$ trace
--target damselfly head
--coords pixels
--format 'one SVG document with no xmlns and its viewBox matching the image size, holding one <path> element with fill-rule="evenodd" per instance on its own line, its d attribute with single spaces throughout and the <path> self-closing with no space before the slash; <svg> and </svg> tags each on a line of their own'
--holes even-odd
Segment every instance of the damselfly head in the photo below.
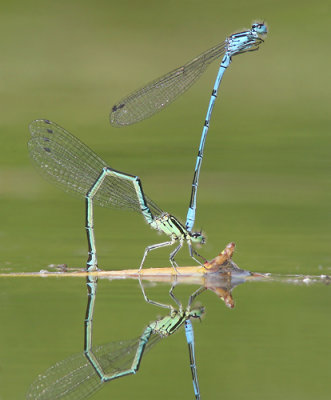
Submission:
<svg viewBox="0 0 331 400">
<path fill-rule="evenodd" d="M 201 319 L 202 316 L 205 312 L 205 308 L 203 306 L 193 309 L 189 312 L 189 316 L 192 318 L 197 318 Z"/>
<path fill-rule="evenodd" d="M 252 31 L 257 33 L 263 35 L 268 33 L 267 27 L 264 22 L 262 23 L 254 23 L 252 26 Z"/>
<path fill-rule="evenodd" d="M 202 244 L 206 243 L 204 242 L 206 241 L 204 236 L 203 236 L 201 231 L 199 232 L 194 232 L 191 234 L 191 238 L 192 242 Z"/>
</svg>

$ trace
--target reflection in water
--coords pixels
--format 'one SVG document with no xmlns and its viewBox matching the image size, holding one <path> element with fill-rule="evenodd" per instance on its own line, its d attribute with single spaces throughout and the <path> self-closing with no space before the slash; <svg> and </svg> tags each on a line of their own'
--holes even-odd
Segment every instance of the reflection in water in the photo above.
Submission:
<svg viewBox="0 0 331 400">
<path fill-rule="evenodd" d="M 218 297 L 222 299 L 228 308 L 234 308 L 235 304 L 232 295 L 232 290 L 237 286 L 245 282 L 250 279 L 263 279 L 264 275 L 244 270 L 237 266 L 232 259 L 235 248 L 235 243 L 229 243 L 223 251 L 215 258 L 205 265 L 209 273 L 205 275 L 204 287 L 216 293 Z"/>
<path fill-rule="evenodd" d="M 98 277 L 91 274 L 87 276 L 88 299 L 84 327 L 85 336 L 84 345 L 84 352 L 73 355 L 66 359 L 58 362 L 43 373 L 33 382 L 27 394 L 27 399 L 41 400 L 50 399 L 80 399 L 87 398 L 101 388 L 104 383 L 128 375 L 137 373 L 144 353 L 162 338 L 170 336 L 184 325 L 189 348 L 190 362 L 195 398 L 200 400 L 200 396 L 195 359 L 193 329 L 190 318 L 200 318 L 204 312 L 204 307 L 191 308 L 194 299 L 207 289 L 214 291 L 225 303 L 230 308 L 234 307 L 234 302 L 231 293 L 234 287 L 246 281 L 248 277 L 258 276 L 247 271 L 241 270 L 231 259 L 234 249 L 234 244 L 229 244 L 221 254 L 205 265 L 205 275 L 198 277 L 179 275 L 173 283 L 169 293 L 177 307 L 157 302 L 149 299 L 146 294 L 139 275 L 138 276 L 144 298 L 147 302 L 170 310 L 169 315 L 154 321 L 147 326 L 141 336 L 131 340 L 114 342 L 94 347 L 92 337 L 93 319 Z M 187 307 L 185 309 L 173 293 L 174 286 L 182 283 L 198 283 L 200 287 L 190 296 Z M 155 280 L 158 276 L 151 277 L 146 275 L 144 279 Z"/>
<path fill-rule="evenodd" d="M 235 307 L 232 292 L 235 287 L 249 280 L 257 280 L 267 282 L 277 281 L 298 284 L 307 284 L 319 282 L 329 284 L 330 280 L 329 276 L 313 277 L 262 275 L 240 269 L 232 260 L 232 256 L 235 246 L 231 242 L 216 258 L 201 267 L 186 267 L 178 268 L 179 275 L 174 275 L 171 267 L 168 275 L 165 268 L 145 270 L 143 274 L 138 275 L 136 271 L 109 271 L 87 274 L 88 299 L 85 322 L 85 331 L 84 352 L 72 356 L 55 364 L 37 378 L 30 388 L 27 394 L 27 399 L 31 400 L 54 399 L 80 399 L 87 398 L 101 388 L 103 383 L 138 371 L 143 354 L 162 338 L 169 336 L 175 332 L 183 325 L 185 326 L 190 355 L 190 363 L 196 400 L 200 398 L 199 388 L 195 362 L 193 328 L 190 322 L 190 318 L 200 318 L 204 311 L 204 307 L 190 308 L 196 297 L 206 290 L 212 290 L 230 308 Z M 150 303 L 162 307 L 169 308 L 169 315 L 155 321 L 148 325 L 141 336 L 131 340 L 114 342 L 94 347 L 92 341 L 92 328 L 98 276 L 107 277 L 113 279 L 128 277 L 139 280 L 144 298 Z M 141 279 L 154 282 L 171 282 L 172 286 L 169 293 L 177 307 L 159 303 L 148 298 L 142 284 Z M 190 296 L 187 307 L 185 309 L 173 293 L 174 285 L 185 284 L 195 284 L 200 287 Z M 73 276 L 81 276 L 81 273 L 69 273 Z"/>
<path fill-rule="evenodd" d="M 204 312 L 204 307 L 191 308 L 192 303 L 202 290 L 195 291 L 189 299 L 188 306 L 184 309 L 177 299 L 178 310 L 171 306 L 161 305 L 159 306 L 171 308 L 169 315 L 154 321 L 147 326 L 141 336 L 131 340 L 114 342 L 99 346 L 93 348 L 92 337 L 93 317 L 97 285 L 97 278 L 93 277 L 87 277 L 88 299 L 85 323 L 85 331 L 84 352 L 73 355 L 66 359 L 58 362 L 43 373 L 33 382 L 25 398 L 34 400 L 57 399 L 84 399 L 96 392 L 104 383 L 127 375 L 134 374 L 138 371 L 143 354 L 162 338 L 170 336 L 179 329 L 182 325 L 187 324 L 187 332 L 189 344 L 191 365 L 196 399 L 200 399 L 195 363 L 193 332 L 190 328 L 190 318 L 201 318 Z M 176 299 L 173 293 L 171 298 Z"/>
<path fill-rule="evenodd" d="M 139 283 L 145 300 L 149 303 L 160 307 L 167 308 L 170 310 L 171 325 L 173 326 L 175 332 L 184 323 L 189 352 L 191 373 L 192 373 L 193 387 L 196 399 L 200 399 L 200 392 L 198 380 L 195 352 L 194 332 L 190 318 L 200 318 L 204 312 L 204 307 L 200 307 L 195 309 L 191 309 L 191 306 L 196 297 L 202 293 L 207 288 L 201 287 L 190 296 L 186 309 L 183 309 L 182 303 L 177 298 L 174 294 L 173 291 L 177 283 L 175 280 L 169 292 L 169 294 L 178 306 L 178 311 L 171 305 L 157 302 L 149 299 L 147 296 L 140 277 L 139 278 Z"/>
<path fill-rule="evenodd" d="M 155 269 L 145 270 L 144 279 L 155 282 L 165 281 L 169 281 L 169 278 L 177 284 L 181 283 L 190 284 L 198 284 L 202 286 L 199 290 L 199 294 L 208 289 L 212 291 L 220 298 L 224 301 L 227 307 L 233 308 L 235 305 L 232 295 L 232 291 L 235 287 L 252 279 L 256 280 L 265 279 L 266 275 L 252 272 L 239 268 L 232 259 L 235 248 L 235 243 L 229 243 L 221 253 L 212 260 L 205 263 L 203 268 L 199 267 L 178 267 L 179 274 L 174 276 L 165 274 L 166 269 Z M 147 298 L 143 289 L 144 299 L 152 304 L 156 303 Z M 173 286 L 169 294 L 172 295 Z M 194 274 L 199 271 L 202 274 Z M 156 305 L 160 305 L 158 302 Z"/>
</svg>

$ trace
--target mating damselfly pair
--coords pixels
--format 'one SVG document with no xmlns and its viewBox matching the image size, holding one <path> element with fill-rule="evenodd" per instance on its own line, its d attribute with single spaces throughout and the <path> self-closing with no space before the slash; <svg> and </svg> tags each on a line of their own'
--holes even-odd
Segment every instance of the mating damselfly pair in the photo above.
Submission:
<svg viewBox="0 0 331 400">
<path fill-rule="evenodd" d="M 265 23 L 255 23 L 250 30 L 231 35 L 222 43 L 210 49 L 186 64 L 155 80 L 122 100 L 112 108 L 111 121 L 113 125 L 128 125 L 146 118 L 154 114 L 189 88 L 200 76 L 211 62 L 223 56 L 212 93 L 203 129 L 195 168 L 189 207 L 185 224 L 170 214 L 162 211 L 156 204 L 145 195 L 139 177 L 116 170 L 112 168 L 77 138 L 55 123 L 45 119 L 33 121 L 29 128 L 32 136 L 28 145 L 31 157 L 48 179 L 57 184 L 66 191 L 85 198 L 86 208 L 86 228 L 88 243 L 88 253 L 87 270 L 92 271 L 98 267 L 93 218 L 93 204 L 109 207 L 122 208 L 141 213 L 151 227 L 169 236 L 170 240 L 149 246 L 145 250 L 140 266 L 141 271 L 148 253 L 152 250 L 178 243 L 177 247 L 170 253 L 170 262 L 176 271 L 175 256 L 186 241 L 190 255 L 197 263 L 203 265 L 205 259 L 196 252 L 191 244 L 198 243 L 203 244 L 205 240 L 201 232 L 192 232 L 195 220 L 197 192 L 200 171 L 206 137 L 214 104 L 219 86 L 224 73 L 234 55 L 256 50 L 263 41 L 259 36 L 268 33 Z"/>
<path fill-rule="evenodd" d="M 129 125 L 149 117 L 174 100 L 191 86 L 214 60 L 223 56 L 213 89 L 203 127 L 193 179 L 190 201 L 185 224 L 170 214 L 162 211 L 155 203 L 145 195 L 139 177 L 116 170 L 111 167 L 77 138 L 55 123 L 45 119 L 33 121 L 29 126 L 31 137 L 28 145 L 31 158 L 48 179 L 66 191 L 84 198 L 86 207 L 86 228 L 88 243 L 87 271 L 95 271 L 98 267 L 94 230 L 93 205 L 126 209 L 141 213 L 151 227 L 169 236 L 170 240 L 149 246 L 145 250 L 140 266 L 139 271 L 143 268 L 147 254 L 152 250 L 178 243 L 177 247 L 170 253 L 170 263 L 176 271 L 175 256 L 186 241 L 190 255 L 197 263 L 203 265 L 206 259 L 197 253 L 193 247 L 194 243 L 204 244 L 205 239 L 201 232 L 193 232 L 196 210 L 197 192 L 205 142 L 216 97 L 224 72 L 231 62 L 233 56 L 258 49 L 263 40 L 260 36 L 268 33 L 264 23 L 255 23 L 250 30 L 233 34 L 222 43 L 203 53 L 189 62 L 154 81 L 120 101 L 111 109 L 111 124 L 118 126 Z M 108 359 L 109 349 L 101 347 L 93 353 L 88 324 L 92 321 L 87 317 L 85 349 L 84 353 L 52 370 L 50 380 L 58 382 L 56 373 L 62 375 L 71 362 L 84 374 L 76 379 L 79 386 L 88 378 L 84 375 L 92 366 L 94 383 L 91 387 L 98 386 L 107 381 L 136 372 L 148 342 L 153 337 L 171 334 L 184 324 L 191 357 L 194 352 L 193 329 L 189 319 L 201 316 L 202 311 L 191 309 L 191 302 L 185 311 L 180 305 L 179 312 L 172 311 L 169 316 L 148 325 L 143 334 L 135 343 L 136 352 L 132 360 L 119 371 L 107 371 L 110 366 Z M 195 360 L 191 362 L 195 398 L 200 399 Z M 62 382 L 64 387 L 73 382 L 70 377 Z M 145 300 L 156 305 L 161 304 L 149 300 L 143 291 Z M 55 386 L 62 393 L 61 383 Z M 63 395 L 59 394 L 57 398 L 65 398 L 65 391 Z"/>
<path fill-rule="evenodd" d="M 234 34 L 229 37 L 222 43 L 203 53 L 186 64 L 156 80 L 122 100 L 112 108 L 111 121 L 113 125 L 129 125 L 152 115 L 174 100 L 197 80 L 211 62 L 223 56 L 211 96 L 202 132 L 195 168 L 190 202 L 185 225 L 172 215 L 164 212 L 151 200 L 145 196 L 140 179 L 136 176 L 118 171 L 112 168 L 77 138 L 58 125 L 48 120 L 36 120 L 30 124 L 31 138 L 28 145 L 32 160 L 40 167 L 46 177 L 66 191 L 85 198 L 86 210 L 86 228 L 88 243 L 87 271 L 93 271 L 98 267 L 95 241 L 93 215 L 93 204 L 109 207 L 122 208 L 141 213 L 151 227 L 169 236 L 171 240 L 146 247 L 139 270 L 141 270 L 149 251 L 179 242 L 168 258 L 176 271 L 175 256 L 186 241 L 191 257 L 202 265 L 206 260 L 194 250 L 192 243 L 204 243 L 204 238 L 201 232 L 192 232 L 195 220 L 197 192 L 205 142 L 216 97 L 224 73 L 234 55 L 256 50 L 263 41 L 260 36 L 268 32 L 264 23 L 252 24 L 251 30 Z M 31 388 L 28 394 L 28 399 L 82 398 L 98 389 L 103 383 L 119 377 L 134 373 L 138 370 L 143 353 L 156 338 L 170 335 L 184 324 L 189 351 L 195 398 L 200 400 L 200 393 L 195 362 L 193 329 L 189 318 L 201 317 L 202 309 L 191 309 L 192 296 L 185 311 L 180 304 L 178 312 L 172 309 L 170 315 L 148 325 L 143 334 L 134 342 L 132 356 L 123 364 L 122 356 L 117 355 L 117 346 L 92 348 L 92 316 L 94 307 L 93 280 L 88 284 L 90 304 L 88 307 L 85 328 L 85 342 L 84 353 L 70 358 L 51 368 Z M 116 364 L 114 357 L 121 362 L 122 367 L 113 369 Z M 145 300 L 156 305 L 161 304 L 149 300 L 143 291 Z M 128 349 L 125 343 L 126 353 Z"/>
</svg>

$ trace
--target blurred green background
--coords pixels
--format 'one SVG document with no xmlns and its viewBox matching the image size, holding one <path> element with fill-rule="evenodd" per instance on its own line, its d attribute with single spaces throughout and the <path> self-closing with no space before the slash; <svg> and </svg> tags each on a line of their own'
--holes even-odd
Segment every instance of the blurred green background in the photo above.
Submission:
<svg viewBox="0 0 331 400">
<path fill-rule="evenodd" d="M 29 122 L 38 118 L 47 118 L 59 124 L 83 140 L 114 168 L 140 176 L 146 193 L 165 210 L 185 221 L 196 154 L 206 110 L 218 66 L 213 64 L 193 88 L 163 112 L 134 126 L 118 129 L 111 127 L 108 118 L 111 106 L 128 93 L 189 60 L 224 39 L 227 35 L 251 26 L 252 21 L 266 20 L 270 32 L 259 51 L 235 57 L 224 77 L 212 118 L 201 174 L 196 229 L 203 228 L 208 240 L 200 252 L 207 258 L 213 258 L 230 240 L 237 243 L 235 260 L 241 267 L 261 272 L 325 274 L 331 268 L 330 245 L 330 109 L 329 1 L 235 1 L 93 1 L 18 1 L 0 2 L 1 72 L 0 245 L 0 268 L 2 272 L 37 271 L 54 262 L 82 268 L 86 260 L 86 241 L 84 227 L 84 202 L 70 197 L 42 179 L 31 165 L 26 146 Z M 210 312 L 198 332 L 208 341 L 197 347 L 201 357 L 200 375 L 203 397 L 211 399 L 226 395 L 237 398 L 327 399 L 330 388 L 319 383 L 330 376 L 314 375 L 315 383 L 310 385 L 314 365 L 325 362 L 324 346 L 330 326 L 323 311 L 330 302 L 326 289 L 282 288 L 276 285 L 257 290 L 237 289 L 242 294 L 241 307 L 228 312 L 211 294 L 207 299 Z M 81 329 L 85 303 L 84 281 L 7 280 L 1 279 L 0 307 L 3 318 L 0 342 L 0 399 L 21 399 L 34 376 L 56 361 L 82 349 Z M 145 246 L 165 239 L 149 229 L 140 215 L 98 208 L 95 226 L 100 267 L 107 269 L 135 268 L 139 264 Z M 104 341 L 139 335 L 146 323 L 155 318 L 156 310 L 135 299 L 142 297 L 135 283 L 110 292 L 107 284 L 100 298 L 100 334 Z M 164 349 L 150 363 L 150 372 L 159 360 L 162 379 L 149 386 L 151 375 L 140 373 L 131 389 L 123 380 L 94 398 L 137 398 L 138 387 L 142 398 L 152 398 L 166 387 L 164 398 L 169 398 L 169 387 L 173 388 L 172 398 L 192 398 L 189 371 L 185 369 L 185 382 L 170 366 L 176 362 Z M 244 360 L 254 362 L 257 352 L 267 362 L 258 341 L 250 347 L 245 344 L 247 338 L 264 341 L 263 351 L 271 344 L 270 361 L 278 357 L 272 369 L 241 367 Z M 168 266 L 168 250 L 160 250 L 149 257 L 146 266 Z M 317 342 L 314 357 L 304 360 L 297 357 L 312 341 Z M 124 314 L 137 330 L 133 333 L 124 323 L 113 332 L 113 323 Z M 177 260 L 183 265 L 192 264 L 185 249 Z M 291 329 L 285 329 L 279 338 L 279 327 L 292 321 Z M 184 337 L 167 340 L 182 346 Z M 236 379 L 249 384 L 249 389 L 236 385 Z M 304 336 L 313 326 L 314 338 Z M 107 316 L 107 306 L 111 305 L 111 322 Z M 147 314 L 143 320 L 138 311 L 143 308 Z M 291 364 L 287 364 L 287 354 L 292 350 Z M 241 330 L 239 337 L 232 336 L 235 329 Z M 270 336 L 262 336 L 267 325 Z M 226 369 L 226 383 L 220 382 Z M 247 325 L 240 326 L 243 317 Z"/>
</svg>

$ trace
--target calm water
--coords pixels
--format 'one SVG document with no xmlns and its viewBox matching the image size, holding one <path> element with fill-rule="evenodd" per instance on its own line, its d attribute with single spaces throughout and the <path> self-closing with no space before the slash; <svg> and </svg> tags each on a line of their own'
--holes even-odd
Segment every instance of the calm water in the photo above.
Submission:
<svg viewBox="0 0 331 400">
<path fill-rule="evenodd" d="M 252 1 L 244 3 L 197 2 L 139 3 L 129 0 L 125 2 L 57 2 L 34 0 L 27 5 L 20 0 L 3 3 L 0 19 L 0 32 L 5 39 L 2 50 L 1 118 L 0 201 L 0 273 L 41 271 L 53 263 L 83 268 L 86 261 L 86 240 L 84 228 L 84 202 L 72 198 L 44 182 L 30 164 L 26 147 L 29 121 L 38 118 L 49 118 L 68 129 L 91 147 L 114 168 L 140 176 L 146 193 L 163 209 L 183 220 L 186 215 L 197 146 L 217 66 L 211 66 L 199 83 L 167 110 L 149 120 L 126 129 L 110 128 L 108 114 L 113 104 L 134 89 L 189 60 L 224 39 L 225 35 L 249 26 L 254 18 L 265 17 L 271 32 L 259 51 L 236 57 L 225 77 L 213 114 L 201 175 L 196 227 L 207 234 L 207 243 L 198 251 L 210 260 L 232 240 L 238 246 L 233 260 L 242 268 L 263 273 L 312 275 L 331 274 L 330 145 L 329 52 L 329 2 L 323 0 L 317 3 Z M 243 283 L 232 291 L 236 307 L 229 310 L 213 291 L 206 291 L 196 300 L 207 309 L 202 322 L 194 321 L 199 380 L 202 398 L 320 400 L 330 398 L 330 286 L 322 283 L 296 284 L 269 280 Z M 85 278 L 28 278 L 0 277 L 0 400 L 22 400 L 35 377 L 57 362 L 83 350 L 83 323 L 87 299 Z M 144 358 L 138 374 L 110 382 L 92 399 L 192 399 L 193 393 L 185 336 L 183 330 L 157 344 Z M 144 302 L 137 282 L 133 280 L 111 281 L 99 280 L 94 323 L 94 343 L 99 344 L 138 337 L 149 323 L 167 312 Z M 100 267 L 104 269 L 138 268 L 145 246 L 165 240 L 146 225 L 140 215 L 97 208 L 95 226 Z M 150 297 L 168 303 L 169 284 L 146 284 Z M 163 249 L 148 257 L 146 267 L 168 266 L 168 249 Z M 184 283 L 175 289 L 183 304 L 198 285 Z M 185 248 L 177 258 L 180 265 L 192 265 Z"/>
<path fill-rule="evenodd" d="M 202 398 L 219 398 L 221 394 L 235 398 L 275 398 L 327 399 L 329 395 L 330 346 L 329 341 L 331 324 L 329 316 L 330 301 L 330 287 L 322 283 L 296 284 L 292 278 L 291 283 L 263 281 L 244 283 L 234 289 L 232 294 L 236 304 L 235 309 L 228 309 L 216 295 L 210 291 L 205 292 L 197 299 L 197 303 L 206 307 L 206 314 L 201 322 L 194 322 L 199 379 Z M 79 278 L 2 278 L 1 305 L 2 324 L 1 341 L 5 344 L 1 349 L 2 369 L 1 399 L 22 398 L 36 376 L 57 362 L 83 350 L 83 323 L 86 300 L 85 279 Z M 137 375 L 122 378 L 106 384 L 93 398 L 99 399 L 153 398 L 158 390 L 160 398 L 193 398 L 193 394 L 185 336 L 183 330 L 163 340 L 145 355 Z M 94 345 L 135 338 L 141 334 L 148 323 L 167 312 L 144 302 L 137 282 L 127 280 L 115 281 L 99 280 L 94 323 Z M 169 285 L 147 285 L 146 290 L 151 298 L 167 302 Z M 180 284 L 176 289 L 176 295 L 184 301 L 197 286 Z"/>
</svg>

